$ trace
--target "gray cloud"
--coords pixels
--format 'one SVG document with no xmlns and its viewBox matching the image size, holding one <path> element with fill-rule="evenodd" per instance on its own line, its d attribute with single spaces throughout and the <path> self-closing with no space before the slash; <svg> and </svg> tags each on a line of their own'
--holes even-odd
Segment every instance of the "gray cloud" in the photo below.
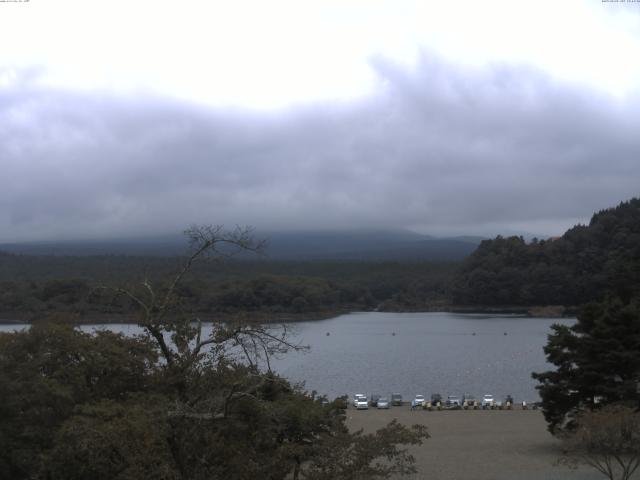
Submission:
<svg viewBox="0 0 640 480">
<path fill-rule="evenodd" d="M 427 55 L 410 71 L 380 58 L 371 62 L 383 85 L 376 94 L 354 102 L 300 106 L 274 112 L 208 108 L 164 98 L 61 90 L 39 86 L 36 75 L 0 89 L 0 241 L 71 237 L 112 236 L 176 231 L 193 222 L 255 224 L 260 230 L 359 227 L 411 227 L 434 233 L 494 233 L 511 228 L 526 228 L 544 234 L 560 233 L 575 221 L 587 219 L 592 212 L 638 194 L 640 175 L 639 98 L 621 101 L 574 86 L 555 82 L 537 71 L 521 66 L 497 65 L 480 69 L 462 68 Z"/>
</svg>

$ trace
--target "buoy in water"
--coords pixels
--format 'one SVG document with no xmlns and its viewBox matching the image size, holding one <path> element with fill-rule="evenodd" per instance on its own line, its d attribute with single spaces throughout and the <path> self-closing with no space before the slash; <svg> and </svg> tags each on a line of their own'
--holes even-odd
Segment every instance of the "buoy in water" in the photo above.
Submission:
<svg viewBox="0 0 640 480">
<path fill-rule="evenodd" d="M 476 332 L 473 332 L 472 335 L 475 336 L 476 334 Z"/>
<path fill-rule="evenodd" d="M 392 332 L 392 336 L 395 336 L 397 334 L 394 332 Z"/>
<path fill-rule="evenodd" d="M 507 332 L 504 332 L 504 336 L 508 335 L 507 334 Z"/>
<path fill-rule="evenodd" d="M 330 333 L 328 332 L 327 331 L 326 336 L 330 336 Z"/>
</svg>

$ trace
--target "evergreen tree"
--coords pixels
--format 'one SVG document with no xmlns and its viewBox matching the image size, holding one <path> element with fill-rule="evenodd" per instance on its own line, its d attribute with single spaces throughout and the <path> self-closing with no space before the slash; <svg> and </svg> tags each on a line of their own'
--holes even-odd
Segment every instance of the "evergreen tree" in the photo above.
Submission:
<svg viewBox="0 0 640 480">
<path fill-rule="evenodd" d="M 554 325 L 547 344 L 544 349 L 548 361 L 556 366 L 556 370 L 532 374 L 540 383 L 537 388 L 541 395 L 544 414 L 552 433 L 573 426 L 576 415 L 582 411 L 595 409 L 602 405 L 617 403 L 627 403 L 640 407 L 640 301 L 636 299 L 628 303 L 616 298 L 589 304 L 582 309 L 574 326 Z"/>
<path fill-rule="evenodd" d="M 572 228 L 559 238 L 526 243 L 522 237 L 503 238 L 499 236 L 494 240 L 483 241 L 474 253 L 465 260 L 454 281 L 452 295 L 454 303 L 472 305 L 555 305 L 578 306 L 591 301 L 603 300 L 607 294 L 612 294 L 628 302 L 631 298 L 640 294 L 640 198 L 634 198 L 615 207 L 594 214 L 588 226 L 579 225 Z"/>
</svg>

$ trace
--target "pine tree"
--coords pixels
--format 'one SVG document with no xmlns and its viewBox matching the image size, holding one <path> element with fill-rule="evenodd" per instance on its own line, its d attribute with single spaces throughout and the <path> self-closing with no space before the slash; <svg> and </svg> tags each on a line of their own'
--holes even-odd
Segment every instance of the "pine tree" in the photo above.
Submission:
<svg viewBox="0 0 640 480">
<path fill-rule="evenodd" d="M 602 404 L 625 403 L 640 407 L 640 303 L 637 299 L 625 304 L 619 299 L 610 298 L 600 303 L 591 303 L 583 308 L 574 326 L 554 325 L 547 344 L 544 349 L 548 361 L 556 366 L 556 370 L 532 374 L 540 383 L 537 388 L 541 394 L 544 414 L 552 433 L 573 426 L 576 415 L 582 411 L 596 409 Z"/>
</svg>

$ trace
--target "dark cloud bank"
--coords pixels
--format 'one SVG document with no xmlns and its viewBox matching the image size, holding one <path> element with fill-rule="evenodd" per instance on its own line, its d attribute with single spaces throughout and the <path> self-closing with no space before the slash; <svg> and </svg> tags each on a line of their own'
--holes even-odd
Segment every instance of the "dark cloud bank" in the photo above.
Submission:
<svg viewBox="0 0 640 480">
<path fill-rule="evenodd" d="M 351 103 L 317 104 L 270 112 L 209 108 L 155 97 L 67 91 L 38 86 L 37 78 L 0 88 L 0 241 L 133 235 L 178 231 L 192 222 L 253 224 L 260 229 L 421 228 L 423 232 L 485 234 L 527 227 L 545 234 L 560 233 L 575 221 L 588 219 L 591 212 L 637 195 L 640 176 L 639 98 L 623 102 L 569 85 L 556 83 L 533 69 L 502 65 L 476 70 L 455 66 L 426 55 L 411 72 L 380 59 L 371 62 L 382 82 L 377 94 Z"/>
</svg>

